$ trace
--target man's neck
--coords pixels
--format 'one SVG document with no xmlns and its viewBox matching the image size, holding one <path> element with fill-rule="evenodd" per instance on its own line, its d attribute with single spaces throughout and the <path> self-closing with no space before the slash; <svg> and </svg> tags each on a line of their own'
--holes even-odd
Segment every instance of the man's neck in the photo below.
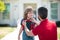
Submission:
<svg viewBox="0 0 60 40">
<path fill-rule="evenodd" d="M 48 18 L 44 19 L 41 19 L 41 21 L 43 21 L 47 19 Z"/>
</svg>

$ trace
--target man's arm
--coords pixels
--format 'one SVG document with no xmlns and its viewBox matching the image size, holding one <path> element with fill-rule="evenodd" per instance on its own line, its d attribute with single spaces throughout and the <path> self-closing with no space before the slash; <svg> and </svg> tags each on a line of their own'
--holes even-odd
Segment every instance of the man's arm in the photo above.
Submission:
<svg viewBox="0 0 60 40">
<path fill-rule="evenodd" d="M 25 27 L 25 31 L 28 36 L 34 36 L 34 34 L 32 33 L 32 29 L 30 32 L 26 26 Z"/>
<path fill-rule="evenodd" d="M 37 24 L 36 25 L 36 26 L 39 25 L 39 22 L 33 18 L 31 18 L 31 21 Z"/>
<path fill-rule="evenodd" d="M 26 25 L 26 20 L 24 20 L 22 24 L 24 25 L 25 31 L 28 36 L 33 36 L 38 34 L 38 33 L 37 29 L 39 28 L 35 28 L 34 30 L 29 31 Z"/>
</svg>

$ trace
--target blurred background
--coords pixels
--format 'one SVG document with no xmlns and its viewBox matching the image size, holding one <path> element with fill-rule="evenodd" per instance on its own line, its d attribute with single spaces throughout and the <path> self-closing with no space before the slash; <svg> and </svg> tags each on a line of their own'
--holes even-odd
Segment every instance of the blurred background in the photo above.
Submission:
<svg viewBox="0 0 60 40">
<path fill-rule="evenodd" d="M 32 6 L 33 8 L 36 19 L 37 19 L 38 13 L 37 15 L 37 10 L 39 7 L 43 7 L 42 6 L 47 8 L 48 10 L 48 19 L 51 20 L 55 21 L 57 25 L 57 31 L 58 35 L 57 33 L 58 39 L 59 40 L 60 40 L 60 30 L 59 32 L 60 28 L 60 0 L 0 0 L 0 39 L 1 39 L 5 40 L 2 38 L 6 37 L 7 34 L 8 36 L 8 34 L 13 32 L 16 31 L 17 27 L 17 23 L 18 19 L 20 24 L 22 18 L 23 18 L 24 11 L 27 6 Z M 4 39 L 6 40 L 8 39 Z"/>
</svg>

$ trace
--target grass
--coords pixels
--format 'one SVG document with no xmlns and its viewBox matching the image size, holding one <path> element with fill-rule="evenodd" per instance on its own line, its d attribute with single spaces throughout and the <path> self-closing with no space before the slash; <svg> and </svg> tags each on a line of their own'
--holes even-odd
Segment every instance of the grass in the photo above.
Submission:
<svg viewBox="0 0 60 40">
<path fill-rule="evenodd" d="M 58 27 L 57 30 L 59 40 L 60 40 L 60 27 Z"/>
<path fill-rule="evenodd" d="M 13 32 L 16 28 L 8 27 L 0 27 L 0 40 L 2 38 L 9 33 Z"/>
<path fill-rule="evenodd" d="M 59 35 L 59 40 L 60 38 L 60 33 Z"/>
</svg>

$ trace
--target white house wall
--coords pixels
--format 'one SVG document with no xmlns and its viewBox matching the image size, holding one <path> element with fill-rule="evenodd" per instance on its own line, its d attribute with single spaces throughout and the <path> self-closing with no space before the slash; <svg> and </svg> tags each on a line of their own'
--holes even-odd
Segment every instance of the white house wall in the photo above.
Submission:
<svg viewBox="0 0 60 40">
<path fill-rule="evenodd" d="M 41 5 L 41 1 L 39 0 L 20 0 L 15 3 L 11 2 L 11 6 L 10 15 L 10 25 L 15 26 L 16 26 L 18 18 L 21 22 L 22 17 L 23 19 L 24 9 L 24 3 L 36 3 L 37 4 L 37 8 L 39 8 Z M 15 11 L 15 9 L 16 9 L 16 10 Z"/>
<path fill-rule="evenodd" d="M 59 1 L 58 8 L 58 19 L 60 22 L 60 3 Z"/>
<path fill-rule="evenodd" d="M 11 1 L 10 4 L 10 19 L 6 20 L 3 20 L 2 23 L 10 24 L 12 26 L 16 26 L 17 24 L 17 20 L 19 19 L 21 23 L 21 19 L 23 18 L 24 10 L 24 3 L 36 3 L 37 5 L 36 12 L 38 8 L 42 6 L 44 6 L 49 9 L 49 13 L 48 18 L 50 18 L 50 4 L 49 6 L 50 3 L 49 2 L 45 3 L 41 0 L 18 0 L 17 2 Z M 3 23 L 3 21 L 4 21 L 4 22 Z"/>
<path fill-rule="evenodd" d="M 0 25 L 2 22 L 1 23 L 2 20 L 2 13 L 0 13 Z"/>
<path fill-rule="evenodd" d="M 19 15 L 20 21 L 22 19 L 24 12 L 24 3 L 36 3 L 37 5 L 37 7 L 38 9 L 41 5 L 41 1 L 39 0 L 20 0 L 19 3 Z M 21 12 L 20 13 L 20 11 L 21 11 Z M 21 15 L 21 16 L 20 17 L 20 15 Z"/>
<path fill-rule="evenodd" d="M 42 0 L 41 6 L 42 6 L 48 9 L 48 17 L 49 21 L 51 18 L 50 14 L 51 16 L 51 12 L 50 9 L 51 11 L 50 2 L 48 1 L 44 1 Z"/>
<path fill-rule="evenodd" d="M 10 4 L 10 19 L 6 20 L 8 19 L 4 20 L 0 20 L 0 23 L 3 23 L 1 24 L 5 23 L 10 24 L 12 26 L 16 26 L 17 24 L 17 20 L 19 19 L 21 23 L 21 19 L 23 18 L 24 10 L 24 3 L 36 3 L 37 4 L 37 8 L 36 11 L 39 7 L 43 6 L 47 8 L 48 10 L 48 19 L 52 19 L 51 18 L 50 14 L 51 15 L 50 11 L 51 13 L 50 9 L 51 11 L 50 2 L 44 2 L 41 0 L 19 0 L 15 2 L 15 3 L 11 1 Z M 60 16 L 59 18 L 60 14 L 60 2 L 59 4 L 58 8 L 59 6 L 58 11 L 58 18 L 60 21 Z M 0 17 L 0 19 L 1 19 L 1 18 Z"/>
<path fill-rule="evenodd" d="M 10 25 L 12 26 L 16 26 L 17 24 L 17 20 L 19 16 L 18 17 L 19 13 L 19 1 L 18 1 L 14 3 L 13 2 L 9 3 L 11 4 L 10 7 Z"/>
</svg>

